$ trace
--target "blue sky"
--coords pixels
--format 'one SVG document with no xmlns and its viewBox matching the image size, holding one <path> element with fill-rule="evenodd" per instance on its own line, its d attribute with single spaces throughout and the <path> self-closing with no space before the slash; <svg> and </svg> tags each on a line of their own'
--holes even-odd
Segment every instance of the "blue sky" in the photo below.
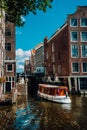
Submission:
<svg viewBox="0 0 87 130">
<path fill-rule="evenodd" d="M 46 13 L 45 13 L 41 11 L 37 11 L 37 15 L 35 15 L 31 13 L 23 19 L 25 19 L 25 24 L 24 26 L 19 28 L 18 26 L 16 29 L 16 54 L 18 63 L 17 65 L 21 64 L 21 67 L 17 69 L 23 70 L 23 59 L 22 59 L 22 63 L 21 60 L 19 64 L 19 59 L 20 59 L 22 58 L 21 54 L 25 57 L 26 53 L 29 55 L 30 55 L 30 50 L 34 48 L 35 48 L 35 46 L 41 42 L 43 42 L 43 40 L 47 35 L 49 39 L 53 33 L 64 24 L 67 18 L 68 14 L 71 14 L 75 12 L 77 8 L 77 6 L 87 6 L 87 0 L 53 0 L 52 4 L 52 8 L 47 8 L 47 9 Z M 27 57 L 28 59 L 28 56 Z"/>
</svg>

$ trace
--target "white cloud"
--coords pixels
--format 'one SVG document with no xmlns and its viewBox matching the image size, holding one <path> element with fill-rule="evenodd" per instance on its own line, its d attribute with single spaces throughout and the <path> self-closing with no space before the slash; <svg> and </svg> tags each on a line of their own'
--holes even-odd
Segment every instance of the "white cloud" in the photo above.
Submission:
<svg viewBox="0 0 87 130">
<path fill-rule="evenodd" d="M 31 56 L 31 51 L 29 50 L 24 51 L 24 50 L 20 48 L 16 50 L 16 66 L 17 72 L 23 72 L 24 70 L 24 64 L 25 60 L 29 60 L 30 54 Z"/>
</svg>

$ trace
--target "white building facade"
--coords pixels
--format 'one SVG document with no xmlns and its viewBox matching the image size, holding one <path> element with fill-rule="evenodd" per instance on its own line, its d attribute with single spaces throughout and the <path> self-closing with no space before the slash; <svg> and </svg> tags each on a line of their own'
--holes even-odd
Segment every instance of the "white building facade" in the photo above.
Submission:
<svg viewBox="0 0 87 130">
<path fill-rule="evenodd" d="M 5 51 L 5 13 L 1 8 L 0 11 L 0 96 L 3 94 L 4 90 L 4 84 L 5 80 L 4 75 L 4 65 Z"/>
</svg>

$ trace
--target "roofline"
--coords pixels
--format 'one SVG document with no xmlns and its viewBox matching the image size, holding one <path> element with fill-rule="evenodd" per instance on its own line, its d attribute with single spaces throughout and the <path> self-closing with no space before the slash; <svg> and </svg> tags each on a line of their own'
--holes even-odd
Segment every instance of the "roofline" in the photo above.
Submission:
<svg viewBox="0 0 87 130">
<path fill-rule="evenodd" d="M 60 32 L 67 26 L 67 23 L 66 23 L 58 30 L 57 31 L 47 42 L 49 42 Z"/>
</svg>

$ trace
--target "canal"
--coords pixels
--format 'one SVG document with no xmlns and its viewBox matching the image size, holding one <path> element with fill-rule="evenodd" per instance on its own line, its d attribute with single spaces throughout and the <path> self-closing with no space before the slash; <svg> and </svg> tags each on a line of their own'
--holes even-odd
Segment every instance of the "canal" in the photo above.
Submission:
<svg viewBox="0 0 87 130">
<path fill-rule="evenodd" d="M 87 130 L 87 95 L 83 96 L 73 95 L 69 97 L 71 97 L 72 103 L 70 104 L 60 104 L 47 101 L 35 98 L 22 96 L 19 96 L 17 101 L 16 104 L 15 104 L 11 106 L 0 106 L 0 130 Z"/>
</svg>

